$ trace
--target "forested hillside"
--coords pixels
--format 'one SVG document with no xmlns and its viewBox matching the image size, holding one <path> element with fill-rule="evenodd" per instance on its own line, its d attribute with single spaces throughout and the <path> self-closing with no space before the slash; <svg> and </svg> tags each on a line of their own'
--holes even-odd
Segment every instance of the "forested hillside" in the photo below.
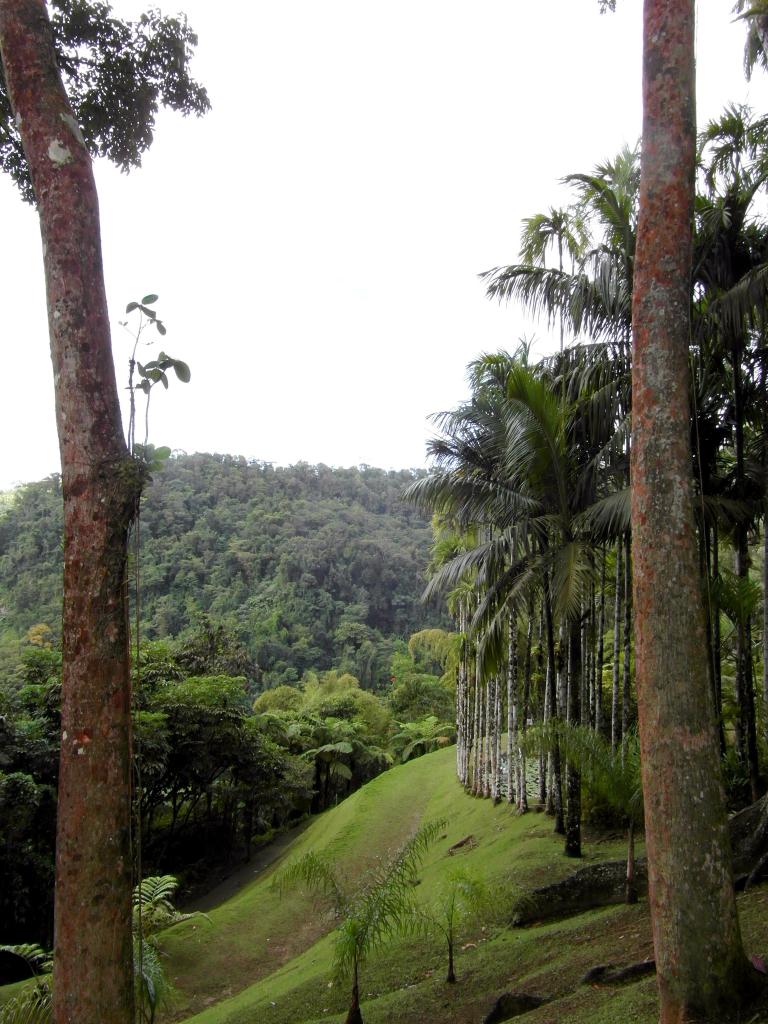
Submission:
<svg viewBox="0 0 768 1024">
<path fill-rule="evenodd" d="M 259 687 L 298 680 L 307 669 L 321 670 L 336 666 L 353 673 L 365 688 L 386 683 L 395 642 L 428 625 L 440 625 L 440 613 L 419 603 L 431 534 L 426 518 L 400 502 L 401 491 L 415 478 L 413 472 L 388 472 L 370 467 L 340 469 L 302 464 L 285 469 L 230 456 L 199 454 L 172 457 L 155 477 L 143 500 L 141 522 L 142 631 L 147 638 L 178 635 L 204 615 L 229 627 L 248 650 Z M 7 494 L 0 517 L 0 607 L 3 642 L 14 645 L 34 624 L 47 623 L 56 635 L 61 614 L 61 492 L 57 476 Z"/>
</svg>

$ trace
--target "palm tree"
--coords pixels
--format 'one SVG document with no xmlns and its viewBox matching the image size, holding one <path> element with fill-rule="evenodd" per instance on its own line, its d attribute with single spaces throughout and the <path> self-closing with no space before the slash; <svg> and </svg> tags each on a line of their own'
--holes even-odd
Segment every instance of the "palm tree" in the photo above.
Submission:
<svg viewBox="0 0 768 1024">
<path fill-rule="evenodd" d="M 747 23 L 747 38 L 745 43 L 744 60 L 744 66 L 746 77 L 750 79 L 755 66 L 759 65 L 764 70 L 768 69 L 768 0 L 737 0 L 732 10 Z"/>
<path fill-rule="evenodd" d="M 557 322 L 575 338 L 583 334 L 595 341 L 608 340 L 627 342 L 630 334 L 632 282 L 639 175 L 638 150 L 625 147 L 615 159 L 597 167 L 592 174 L 572 174 L 563 179 L 574 190 L 574 202 L 567 212 L 551 211 L 549 218 L 534 217 L 524 222 L 522 262 L 493 268 L 480 275 L 487 282 L 487 296 L 503 301 L 516 300 L 533 315 L 544 315 L 550 323 Z M 565 239 L 572 262 L 571 271 L 546 266 L 543 257 L 549 237 Z"/>
<path fill-rule="evenodd" d="M 456 945 L 462 930 L 466 927 L 491 905 L 491 894 L 484 884 L 464 871 L 458 871 L 450 874 L 432 902 L 428 905 L 418 908 L 424 931 L 435 933 L 445 942 L 448 961 L 446 983 L 456 983 L 455 964 Z"/>
<path fill-rule="evenodd" d="M 361 880 L 356 890 L 350 893 L 329 861 L 314 852 L 308 853 L 285 869 L 275 880 L 275 886 L 281 891 L 303 883 L 310 891 L 330 900 L 339 923 L 335 935 L 333 969 L 337 980 L 352 979 L 351 1002 L 345 1024 L 363 1024 L 360 1003 L 359 979 L 361 970 L 372 955 L 380 950 L 393 935 L 417 927 L 418 917 L 414 896 L 416 873 L 428 850 L 445 826 L 444 819 L 425 823 L 389 860 L 380 862 Z"/>
<path fill-rule="evenodd" d="M 627 904 L 638 901 L 635 879 L 635 838 L 637 829 L 642 827 L 644 813 L 640 769 L 640 750 L 636 733 L 625 735 L 621 750 L 612 749 L 611 742 L 592 729 L 572 723 L 558 723 L 557 727 L 534 730 L 526 737 L 526 746 L 532 751 L 552 748 L 556 742 L 567 758 L 577 765 L 584 781 L 590 791 L 624 816 L 627 822 L 627 865 L 625 893 Z"/>
<path fill-rule="evenodd" d="M 503 665 L 511 613 L 526 606 L 532 593 L 544 599 L 549 659 L 554 664 L 554 621 L 566 622 L 569 675 L 567 717 L 579 720 L 582 661 L 581 622 L 583 602 L 594 570 L 593 540 L 590 534 L 590 516 L 601 488 L 604 445 L 597 441 L 587 444 L 579 426 L 578 406 L 563 405 L 556 382 L 541 368 L 528 368 L 506 354 L 482 358 L 472 365 L 473 399 L 455 412 L 438 418 L 443 434 L 429 446 L 436 465 L 430 474 L 410 487 L 406 495 L 416 503 L 464 525 L 473 524 L 483 539 L 439 568 L 428 585 L 427 594 L 444 592 L 472 573 L 479 593 L 471 627 L 478 644 L 478 666 L 489 678 Z M 569 773 L 566 853 L 580 855 L 579 774 L 571 767 Z M 549 702 L 554 717 L 558 710 L 554 692 Z M 554 691 L 554 672 L 550 673 L 550 685 Z"/>
<path fill-rule="evenodd" d="M 768 232 L 754 206 L 768 179 L 768 170 L 763 155 L 768 137 L 768 118 L 753 118 L 748 108 L 732 106 L 705 127 L 699 141 L 704 193 L 697 201 L 697 228 L 694 258 L 695 306 L 695 329 L 701 363 L 731 377 L 726 394 L 733 464 L 724 480 L 723 494 L 741 508 L 732 525 L 736 575 L 744 581 L 749 574 L 748 532 L 764 508 L 765 485 L 749 469 L 748 432 L 751 426 L 760 439 L 757 461 L 765 464 L 764 428 L 766 423 L 765 401 L 757 374 L 764 362 L 762 332 L 768 300 Z M 752 661 L 751 619 L 748 615 L 737 623 L 735 684 L 737 703 L 736 734 L 738 755 L 750 778 L 753 800 L 759 797 L 759 774 Z"/>
</svg>

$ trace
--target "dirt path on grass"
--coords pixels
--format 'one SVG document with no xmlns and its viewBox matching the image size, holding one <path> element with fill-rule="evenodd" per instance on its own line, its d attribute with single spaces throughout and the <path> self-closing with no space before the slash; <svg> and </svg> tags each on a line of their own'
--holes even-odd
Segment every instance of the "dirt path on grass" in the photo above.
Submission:
<svg viewBox="0 0 768 1024">
<path fill-rule="evenodd" d="M 217 907 L 235 895 L 245 886 L 252 882 L 279 858 L 308 826 L 312 819 L 308 819 L 297 826 L 281 834 L 269 844 L 253 853 L 250 861 L 229 873 L 204 893 L 191 897 L 188 901 L 184 901 L 182 909 L 186 912 L 198 911 L 207 912 Z"/>
</svg>

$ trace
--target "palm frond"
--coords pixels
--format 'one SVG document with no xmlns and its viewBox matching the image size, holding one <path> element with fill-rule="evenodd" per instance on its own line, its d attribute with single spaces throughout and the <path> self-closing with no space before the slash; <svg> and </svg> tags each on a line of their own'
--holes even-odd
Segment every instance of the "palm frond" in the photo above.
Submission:
<svg viewBox="0 0 768 1024">
<path fill-rule="evenodd" d="M 311 851 L 298 860 L 290 864 L 277 875 L 272 884 L 273 888 L 281 894 L 302 884 L 309 890 L 331 900 L 337 913 L 342 913 L 349 902 L 342 890 L 337 877 L 328 861 Z"/>
<path fill-rule="evenodd" d="M 596 501 L 574 518 L 574 526 L 580 532 L 585 532 L 595 541 L 613 541 L 624 535 L 629 531 L 631 523 L 630 488 L 623 488 Z"/>
</svg>

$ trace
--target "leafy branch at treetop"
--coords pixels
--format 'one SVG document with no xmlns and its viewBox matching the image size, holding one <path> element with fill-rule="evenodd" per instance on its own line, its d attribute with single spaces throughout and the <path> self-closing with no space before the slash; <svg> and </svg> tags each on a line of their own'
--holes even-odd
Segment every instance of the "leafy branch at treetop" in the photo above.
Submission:
<svg viewBox="0 0 768 1024">
<path fill-rule="evenodd" d="M 107 158 L 124 172 L 140 165 L 143 154 L 153 142 L 155 119 L 161 105 L 186 115 L 192 113 L 201 116 L 211 108 L 207 92 L 190 74 L 190 64 L 198 39 L 182 13 L 171 18 L 152 8 L 133 22 L 113 17 L 110 4 L 92 0 L 50 0 L 55 56 L 77 121 L 90 154 Z M 34 203 L 34 195 L 18 131 L 11 110 L 4 79 L 0 74 L 0 168 L 12 177 L 26 202 Z"/>
</svg>

